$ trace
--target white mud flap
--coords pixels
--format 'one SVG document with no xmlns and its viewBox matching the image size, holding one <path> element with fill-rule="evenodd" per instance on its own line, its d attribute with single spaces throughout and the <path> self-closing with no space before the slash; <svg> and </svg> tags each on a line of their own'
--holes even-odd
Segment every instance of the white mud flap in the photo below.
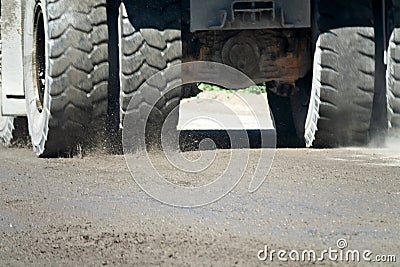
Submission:
<svg viewBox="0 0 400 267">
<path fill-rule="evenodd" d="M 22 36 L 22 16 L 23 12 L 22 7 L 22 0 L 1 0 L 1 28 L 2 50 L 2 85 L 0 90 L 2 103 L 0 113 L 0 115 L 15 116 L 26 116 L 26 106 L 24 97 L 23 76 Z"/>
</svg>

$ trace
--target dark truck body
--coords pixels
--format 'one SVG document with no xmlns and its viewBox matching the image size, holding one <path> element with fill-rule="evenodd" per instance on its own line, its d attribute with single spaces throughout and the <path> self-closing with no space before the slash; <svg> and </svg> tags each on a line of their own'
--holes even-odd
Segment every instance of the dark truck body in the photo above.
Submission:
<svg viewBox="0 0 400 267">
<path fill-rule="evenodd" d="M 245 73 L 257 83 L 273 81 L 277 83 L 294 84 L 296 80 L 306 75 L 311 68 L 312 62 L 311 52 L 312 48 L 311 33 L 312 21 L 310 0 L 300 0 L 296 1 L 284 0 L 264 0 L 260 1 L 234 0 L 215 0 L 204 1 L 190 0 L 190 23 L 190 32 L 184 32 L 188 37 L 183 36 L 184 44 L 184 57 L 200 60 L 220 62 L 234 67 Z"/>
<path fill-rule="evenodd" d="M 234 30 L 257 29 L 295 28 L 304 28 L 311 27 L 311 4 L 310 0 L 268 0 L 254 1 L 232 0 L 215 0 L 204 1 L 190 0 L 191 12 L 191 19 L 190 28 L 192 32 L 208 30 Z"/>
</svg>

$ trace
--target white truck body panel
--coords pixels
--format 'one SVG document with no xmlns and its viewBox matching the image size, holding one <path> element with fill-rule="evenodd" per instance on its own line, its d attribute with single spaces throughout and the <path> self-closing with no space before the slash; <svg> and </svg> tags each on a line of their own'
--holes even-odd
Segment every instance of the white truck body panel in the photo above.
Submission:
<svg viewBox="0 0 400 267">
<path fill-rule="evenodd" d="M 2 45 L 2 85 L 0 90 L 1 96 L 1 115 L 16 116 L 26 116 L 26 106 L 24 96 L 23 56 L 22 47 L 23 42 L 22 15 L 23 11 L 22 0 L 2 0 L 2 13 L 1 25 Z"/>
</svg>

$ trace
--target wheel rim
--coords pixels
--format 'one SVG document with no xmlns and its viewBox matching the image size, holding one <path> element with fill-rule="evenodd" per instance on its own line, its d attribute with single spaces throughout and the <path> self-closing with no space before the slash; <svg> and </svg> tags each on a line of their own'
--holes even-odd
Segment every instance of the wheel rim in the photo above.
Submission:
<svg viewBox="0 0 400 267">
<path fill-rule="evenodd" d="M 34 28 L 33 45 L 32 64 L 34 87 L 36 99 L 36 104 L 37 108 L 40 113 L 43 111 L 44 103 L 44 98 L 46 82 L 46 43 L 44 21 L 42 9 L 40 5 L 38 5 L 35 11 Z"/>
<path fill-rule="evenodd" d="M 33 147 L 36 154 L 39 155 L 43 153 L 49 130 L 48 123 L 50 116 L 50 106 L 49 81 L 48 77 L 49 71 L 49 60 L 48 51 L 49 43 L 45 1 L 28 0 L 29 4 L 26 9 L 26 19 L 24 23 L 24 53 L 25 62 L 24 66 L 25 80 L 25 95 L 27 103 L 27 112 L 29 124 L 29 130 Z"/>
</svg>

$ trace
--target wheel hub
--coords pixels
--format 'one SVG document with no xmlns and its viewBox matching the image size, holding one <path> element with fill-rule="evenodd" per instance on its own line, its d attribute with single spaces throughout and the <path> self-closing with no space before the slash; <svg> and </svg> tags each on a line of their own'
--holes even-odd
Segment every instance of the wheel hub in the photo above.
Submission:
<svg viewBox="0 0 400 267">
<path fill-rule="evenodd" d="M 237 35 L 228 40 L 225 44 L 222 50 L 222 55 L 223 63 L 234 67 L 239 70 L 248 75 L 252 75 L 258 71 L 259 62 L 260 58 L 260 50 L 258 46 L 256 41 L 251 38 L 247 36 Z"/>
</svg>

